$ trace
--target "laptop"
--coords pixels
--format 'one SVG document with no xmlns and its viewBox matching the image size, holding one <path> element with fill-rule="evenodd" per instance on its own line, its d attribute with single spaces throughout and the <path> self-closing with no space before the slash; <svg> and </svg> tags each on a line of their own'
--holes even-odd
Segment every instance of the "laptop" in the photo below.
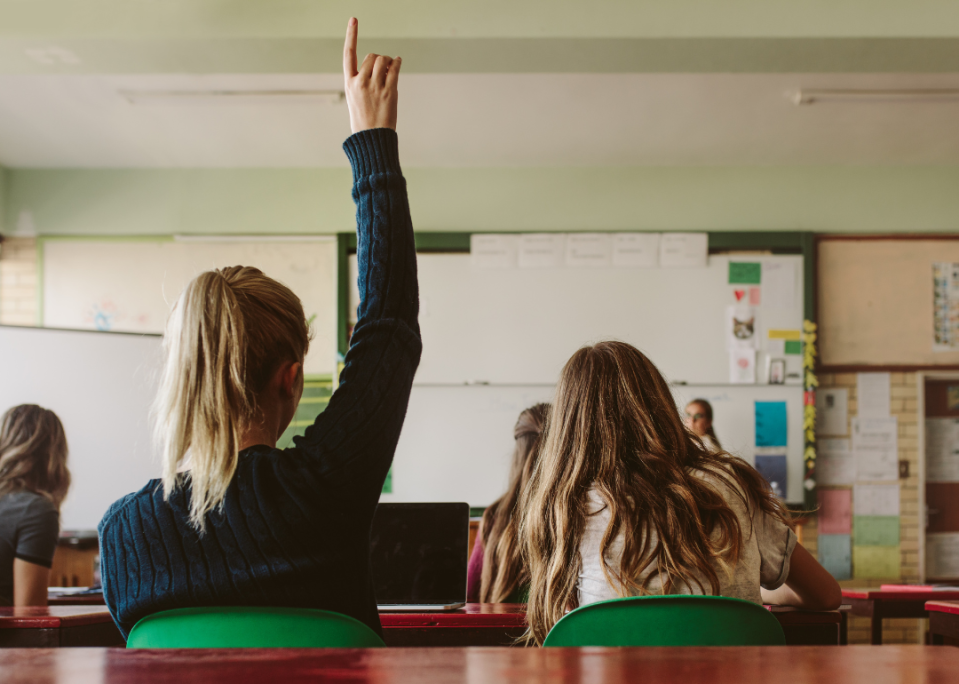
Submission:
<svg viewBox="0 0 959 684">
<path fill-rule="evenodd" d="M 371 562 L 375 593 L 379 611 L 450 611 L 464 606 L 466 598 L 469 522 L 469 507 L 467 503 L 379 503 L 374 516 L 371 534 Z"/>
</svg>

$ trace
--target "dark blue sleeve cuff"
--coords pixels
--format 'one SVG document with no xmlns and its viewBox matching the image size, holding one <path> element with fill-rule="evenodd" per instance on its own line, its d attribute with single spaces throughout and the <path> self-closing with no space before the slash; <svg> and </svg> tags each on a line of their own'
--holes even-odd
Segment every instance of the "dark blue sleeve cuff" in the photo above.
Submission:
<svg viewBox="0 0 959 684">
<path fill-rule="evenodd" d="M 375 128 L 361 131 L 351 136 L 344 142 L 343 147 L 352 165 L 354 181 L 376 174 L 390 172 L 401 174 L 398 152 L 398 139 L 395 130 L 387 128 Z"/>
</svg>

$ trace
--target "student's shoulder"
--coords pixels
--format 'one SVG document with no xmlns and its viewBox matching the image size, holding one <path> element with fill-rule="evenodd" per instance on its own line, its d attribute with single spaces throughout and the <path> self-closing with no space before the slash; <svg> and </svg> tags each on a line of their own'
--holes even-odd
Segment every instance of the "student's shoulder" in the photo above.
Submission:
<svg viewBox="0 0 959 684">
<path fill-rule="evenodd" d="M 109 530 L 112 522 L 125 514 L 125 512 L 135 507 L 138 502 L 142 502 L 153 498 L 159 495 L 162 497 L 162 483 L 157 479 L 152 479 L 144 487 L 137 491 L 128 494 L 122 497 L 110 505 L 97 527 L 102 535 L 105 530 Z"/>
<path fill-rule="evenodd" d="M 23 490 L 4 495 L 0 501 L 0 507 L 3 511 L 3 515 L 12 515 L 17 514 L 34 516 L 50 515 L 59 516 L 59 511 L 51 499 L 33 491 Z"/>
</svg>

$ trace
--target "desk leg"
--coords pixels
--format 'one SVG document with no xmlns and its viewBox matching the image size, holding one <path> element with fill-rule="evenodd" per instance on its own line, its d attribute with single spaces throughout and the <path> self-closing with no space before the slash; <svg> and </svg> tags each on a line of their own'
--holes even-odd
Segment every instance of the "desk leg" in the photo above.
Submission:
<svg viewBox="0 0 959 684">
<path fill-rule="evenodd" d="M 848 645 L 848 615 L 847 611 L 841 611 L 840 616 L 840 626 L 839 641 L 840 645 Z"/>
<path fill-rule="evenodd" d="M 883 614 L 881 602 L 877 601 L 873 603 L 873 609 L 871 619 L 871 645 L 881 645 L 883 638 L 882 629 L 883 631 Z"/>
</svg>

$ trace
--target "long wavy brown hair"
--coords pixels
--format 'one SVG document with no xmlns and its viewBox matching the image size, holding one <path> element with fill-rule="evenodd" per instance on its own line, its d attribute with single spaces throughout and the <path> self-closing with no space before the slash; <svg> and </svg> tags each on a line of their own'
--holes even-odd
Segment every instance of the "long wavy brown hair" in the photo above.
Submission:
<svg viewBox="0 0 959 684">
<path fill-rule="evenodd" d="M 519 520 L 517 510 L 520 497 L 529 481 L 538 458 L 539 449 L 549 410 L 549 404 L 539 403 L 521 412 L 514 429 L 515 444 L 507 491 L 484 511 L 482 522 L 482 537 L 484 554 L 480 593 L 480 601 L 484 603 L 502 603 L 519 588 L 528 583 L 529 574 L 522 556 L 522 547 L 519 541 Z"/>
<path fill-rule="evenodd" d="M 29 491 L 50 499 L 58 509 L 70 488 L 71 476 L 67 467 L 68 447 L 62 423 L 53 411 L 31 404 L 24 404 L 9 409 L 3 416 L 0 426 L 0 496 L 21 491 Z"/>
<path fill-rule="evenodd" d="M 578 350 L 565 365 L 559 380 L 538 464 L 521 501 L 521 532 L 530 578 L 527 640 L 541 644 L 552 626 L 569 610 L 578 606 L 577 582 L 581 567 L 580 546 L 589 511 L 589 490 L 594 488 L 610 512 L 610 521 L 600 545 L 606 578 L 623 596 L 649 594 L 652 581 L 659 578 L 663 595 L 683 588 L 713 595 L 721 589 L 717 570 L 726 572 L 737 562 L 748 531 L 742 531 L 736 514 L 709 480 L 722 481 L 741 497 L 750 513 L 760 510 L 789 523 L 789 514 L 759 474 L 744 461 L 725 452 L 709 453 L 700 439 L 686 429 L 665 379 L 647 357 L 630 345 L 620 342 L 604 342 Z M 623 547 L 620 565 L 611 567 L 606 560 L 611 545 L 622 533 Z"/>
</svg>

